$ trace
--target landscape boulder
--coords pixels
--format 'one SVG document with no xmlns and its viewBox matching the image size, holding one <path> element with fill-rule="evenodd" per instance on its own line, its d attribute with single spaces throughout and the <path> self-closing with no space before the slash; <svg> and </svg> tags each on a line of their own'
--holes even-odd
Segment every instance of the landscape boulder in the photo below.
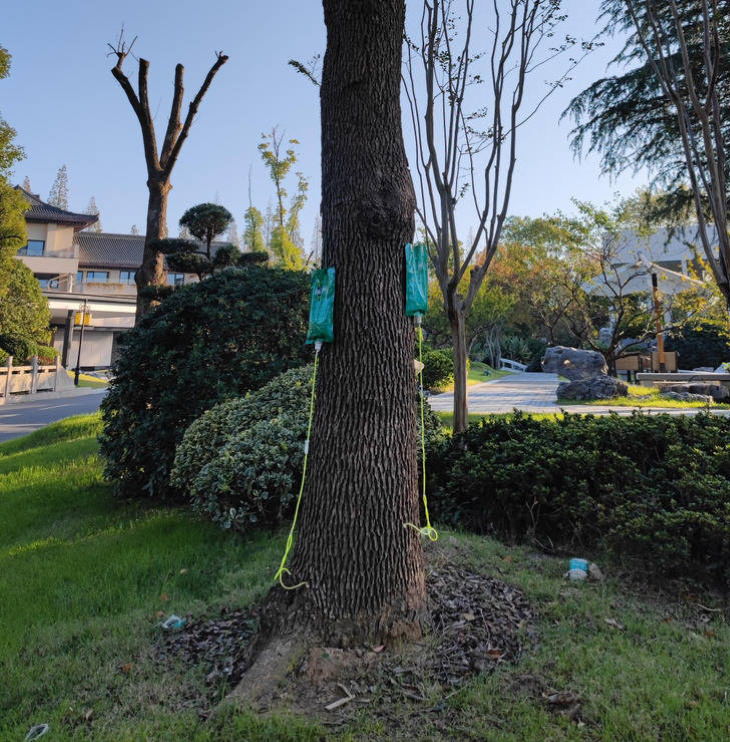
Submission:
<svg viewBox="0 0 730 742">
<path fill-rule="evenodd" d="M 591 378 L 565 382 L 558 385 L 557 394 L 559 399 L 582 401 L 590 400 L 611 399 L 626 395 L 629 387 L 623 382 L 605 374 L 601 374 Z"/>
<path fill-rule="evenodd" d="M 713 399 L 711 396 L 686 392 L 671 390 L 673 391 L 664 391 L 659 395 L 664 398 L 682 402 L 693 402 L 712 403 Z"/>
<path fill-rule="evenodd" d="M 709 383 L 698 383 L 678 384 L 659 384 L 660 391 L 664 394 L 669 392 L 680 393 L 710 397 L 715 401 L 724 401 L 730 398 L 730 389 L 721 384 Z"/>
<path fill-rule="evenodd" d="M 594 378 L 607 375 L 608 367 L 604 356 L 597 351 L 585 350 L 563 346 L 554 346 L 546 349 L 542 362 L 543 371 L 547 373 L 553 373 L 564 376 L 571 381 Z"/>
</svg>

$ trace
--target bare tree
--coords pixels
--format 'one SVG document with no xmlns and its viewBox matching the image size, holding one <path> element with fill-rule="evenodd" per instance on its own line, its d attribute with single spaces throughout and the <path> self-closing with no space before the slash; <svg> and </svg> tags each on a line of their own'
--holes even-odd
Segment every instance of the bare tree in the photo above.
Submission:
<svg viewBox="0 0 730 742">
<path fill-rule="evenodd" d="M 571 37 L 553 47 L 557 28 L 565 18 L 559 0 L 491 0 L 488 23 L 480 18 L 492 40 L 485 51 L 475 51 L 477 26 L 474 0 L 425 0 L 418 43 L 408 37 L 404 85 L 409 104 L 415 140 L 418 201 L 417 214 L 425 230 L 433 267 L 440 286 L 451 329 L 455 365 L 454 430 L 463 430 L 467 423 L 467 345 L 465 337 L 465 321 L 498 247 L 511 196 L 520 126 L 531 118 L 550 94 L 562 84 L 580 59 L 571 59 L 564 73 L 530 104 L 525 103 L 526 84 L 534 72 L 578 43 Z M 469 196 L 476 216 L 476 230 L 465 244 L 460 238 L 468 229 L 458 225 L 459 202 Z M 583 57 L 592 47 L 593 43 L 582 43 Z M 459 292 L 467 276 L 465 293 Z M 477 91 L 486 89 L 481 100 Z"/>
<path fill-rule="evenodd" d="M 228 60 L 228 56 L 216 51 L 216 58 L 194 98 L 190 101 L 185 119 L 181 118 L 184 93 L 184 66 L 178 62 L 175 68 L 173 99 L 161 150 L 159 151 L 153 116 L 149 105 L 148 82 L 149 62 L 142 58 L 138 59 L 137 91 L 123 71 L 124 62 L 131 52 L 137 37 L 128 46 L 122 31 L 115 45 L 109 44 L 111 55 L 116 56 L 117 61 L 111 72 L 123 90 L 138 120 L 141 130 L 147 171 L 148 203 L 145 244 L 142 264 L 134 275 L 138 291 L 136 321 L 140 319 L 155 298 L 150 295 L 150 287 L 165 286 L 164 255 L 154 247 L 154 243 L 167 237 L 167 227 L 166 218 L 169 192 L 172 188 L 171 175 L 201 102 L 221 66 Z"/>
<path fill-rule="evenodd" d="M 661 85 L 662 90 L 676 116 L 698 222 L 698 234 L 714 278 L 730 309 L 730 276 L 728 272 L 730 257 L 730 235 L 728 231 L 728 145 L 723 128 L 720 77 L 723 64 L 727 64 L 721 40 L 721 25 L 727 34 L 727 4 L 712 0 L 694 0 L 687 2 L 672 0 L 624 0 L 636 28 L 637 37 Z M 702 55 L 690 53 L 699 46 Z M 716 255 L 713 235 L 717 240 L 718 253 Z M 703 62 L 699 65 L 694 62 L 698 55 Z"/>
</svg>

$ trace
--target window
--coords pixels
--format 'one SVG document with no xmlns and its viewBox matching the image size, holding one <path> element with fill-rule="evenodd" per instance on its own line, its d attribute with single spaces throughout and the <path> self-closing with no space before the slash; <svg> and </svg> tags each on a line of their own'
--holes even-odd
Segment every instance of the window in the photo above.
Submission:
<svg viewBox="0 0 730 742">
<path fill-rule="evenodd" d="M 38 276 L 38 280 L 41 288 L 59 289 L 59 281 L 58 277 L 52 277 Z"/>
<path fill-rule="evenodd" d="M 86 282 L 99 282 L 101 283 L 108 282 L 109 278 L 109 271 L 86 271 Z"/>
<path fill-rule="evenodd" d="M 175 286 L 179 286 L 184 284 L 184 273 L 178 273 L 168 272 L 167 277 L 167 281 L 168 285 Z"/>
<path fill-rule="evenodd" d="M 83 271 L 79 270 L 76 274 L 76 281 L 77 285 L 80 285 L 83 281 Z"/>
<path fill-rule="evenodd" d="M 36 257 L 44 255 L 45 245 L 45 240 L 28 240 L 27 245 L 20 249 L 17 254 Z"/>
<path fill-rule="evenodd" d="M 120 283 L 127 284 L 135 284 L 135 271 L 123 270 L 120 273 Z"/>
</svg>

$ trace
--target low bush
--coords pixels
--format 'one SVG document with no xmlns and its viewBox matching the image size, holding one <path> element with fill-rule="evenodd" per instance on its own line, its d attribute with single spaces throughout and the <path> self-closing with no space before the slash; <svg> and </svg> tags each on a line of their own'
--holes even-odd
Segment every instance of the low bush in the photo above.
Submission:
<svg viewBox="0 0 730 742">
<path fill-rule="evenodd" d="M 423 383 L 425 388 L 431 390 L 442 388 L 453 382 L 454 378 L 454 362 L 451 352 L 447 350 L 441 350 L 425 348 L 422 357 L 424 365 L 423 376 Z"/>
<path fill-rule="evenodd" d="M 252 265 L 246 268 L 230 268 L 197 283 L 181 287 L 143 317 L 140 323 L 122 338 L 121 350 L 102 408 L 104 427 L 99 446 L 105 461 L 105 475 L 114 482 L 117 494 L 128 497 L 151 496 L 170 500 L 183 498 L 183 492 L 170 484 L 169 477 L 176 449 L 187 427 L 208 408 L 262 386 L 284 370 L 302 365 L 312 352 L 305 345 L 309 279 L 305 273 Z"/>
<path fill-rule="evenodd" d="M 195 511 L 211 519 L 222 527 L 243 531 L 256 526 L 274 527 L 290 516 L 301 473 L 308 412 L 312 367 L 308 366 L 286 372 L 246 397 L 221 403 L 206 412 L 188 428 L 177 450 L 171 477 L 173 486 L 186 491 Z M 438 418 L 426 405 L 425 426 L 427 445 L 436 448 L 444 435 Z"/>
<path fill-rule="evenodd" d="M 14 365 L 23 365 L 37 353 L 38 346 L 33 340 L 20 336 L 9 334 L 2 334 L 0 337 L 0 350 L 5 351 L 5 360 L 8 356 L 12 356 Z"/>
<path fill-rule="evenodd" d="M 704 322 L 694 325 L 690 325 L 680 329 L 668 337 L 666 346 L 668 350 L 677 352 L 680 369 L 692 369 L 698 367 L 708 367 L 715 368 L 724 362 L 730 361 L 730 333 L 725 324 L 717 322 Z"/>
<path fill-rule="evenodd" d="M 492 533 L 512 541 L 532 540 L 543 545 L 607 549 L 619 557 L 641 560 L 641 570 L 667 576 L 695 576 L 730 583 L 730 419 L 704 414 L 693 416 L 634 415 L 630 417 L 566 416 L 558 421 L 516 416 L 486 418 L 463 433 L 432 447 L 429 458 L 432 509 L 436 520 L 482 533 Z"/>
</svg>

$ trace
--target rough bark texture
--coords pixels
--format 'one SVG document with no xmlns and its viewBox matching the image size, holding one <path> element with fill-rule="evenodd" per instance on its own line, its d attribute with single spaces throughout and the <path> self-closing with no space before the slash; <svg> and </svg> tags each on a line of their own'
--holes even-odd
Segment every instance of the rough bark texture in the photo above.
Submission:
<svg viewBox="0 0 730 742">
<path fill-rule="evenodd" d="M 453 432 L 464 432 L 468 424 L 467 372 L 467 351 L 465 333 L 465 312 L 454 309 L 449 312 L 449 320 L 451 329 L 454 365 L 454 390 L 453 394 L 454 402 L 453 408 L 454 412 Z"/>
<path fill-rule="evenodd" d="M 111 72 L 123 90 L 140 124 L 148 177 L 147 184 L 149 193 L 146 236 L 142 264 L 134 275 L 138 291 L 135 323 L 137 323 L 153 302 L 150 297 L 142 294 L 141 290 L 149 286 L 165 286 L 165 270 L 164 255 L 152 247 L 152 242 L 167 237 L 167 225 L 166 220 L 168 196 L 171 189 L 171 175 L 201 102 L 219 69 L 229 58 L 221 52 L 217 52 L 215 61 L 188 107 L 187 115 L 182 120 L 181 115 L 184 92 L 184 68 L 182 64 L 176 64 L 173 92 L 173 98 L 162 147 L 159 153 L 154 121 L 149 102 L 148 82 L 149 62 L 141 57 L 138 61 L 138 82 L 136 91 L 123 70 L 124 63 L 136 40 L 127 45 L 122 32 L 116 45 L 109 44 L 112 54 L 118 58 Z"/>
<path fill-rule="evenodd" d="M 341 645 L 419 635 L 425 599 L 425 583 L 420 536 L 404 523 L 419 523 L 415 406 L 414 343 L 412 324 L 404 315 L 404 244 L 412 239 L 414 224 L 414 196 L 402 139 L 399 96 L 401 52 L 405 7 L 403 0 L 324 0 L 327 42 L 321 90 L 323 265 L 336 267 L 335 343 L 322 349 L 309 476 L 289 581 L 307 580 L 308 586 L 286 593 L 278 587 L 273 598 L 286 613 L 286 624 L 309 629 L 325 642 Z"/>
<path fill-rule="evenodd" d="M 150 179 L 147 184 L 149 190 L 145 240 L 142 264 L 135 274 L 135 282 L 138 289 L 136 315 L 137 322 L 150 306 L 150 300 L 140 294 L 140 289 L 149 286 L 161 286 L 165 284 L 165 266 L 164 255 L 151 246 L 157 240 L 167 238 L 167 215 L 168 195 L 172 187 L 169 181 L 154 180 Z"/>
</svg>

